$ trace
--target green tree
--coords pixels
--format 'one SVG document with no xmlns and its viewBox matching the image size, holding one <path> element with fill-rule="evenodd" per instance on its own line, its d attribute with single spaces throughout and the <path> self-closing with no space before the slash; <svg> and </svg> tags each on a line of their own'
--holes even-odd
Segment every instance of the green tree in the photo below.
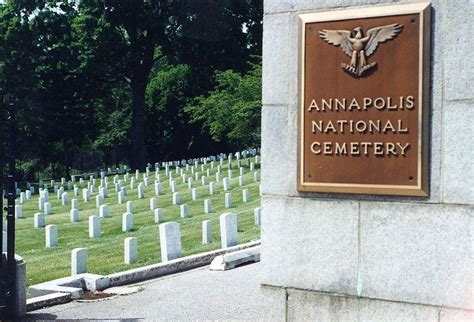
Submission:
<svg viewBox="0 0 474 322">
<path fill-rule="evenodd" d="M 216 72 L 215 76 L 217 85 L 207 96 L 200 96 L 195 99 L 194 102 L 186 107 L 186 111 L 190 114 L 192 122 L 201 122 L 203 125 L 203 130 L 208 131 L 215 142 L 225 141 L 229 143 L 228 149 L 240 149 L 259 144 L 260 138 L 261 94 L 261 65 L 256 63 L 251 63 L 251 68 L 249 72 L 243 75 L 231 70 Z"/>
</svg>

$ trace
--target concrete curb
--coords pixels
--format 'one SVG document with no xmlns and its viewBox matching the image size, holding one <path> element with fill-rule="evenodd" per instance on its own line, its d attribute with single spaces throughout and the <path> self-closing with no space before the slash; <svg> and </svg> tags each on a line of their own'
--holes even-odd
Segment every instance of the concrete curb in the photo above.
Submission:
<svg viewBox="0 0 474 322">
<path fill-rule="evenodd" d="M 26 304 L 26 308 L 28 312 L 46 307 L 67 303 L 72 300 L 71 294 L 58 292 L 53 293 L 40 296 L 29 299 L 27 299 Z"/>
<path fill-rule="evenodd" d="M 208 265 L 218 256 L 240 251 L 260 245 L 260 240 L 247 243 L 231 247 L 184 257 L 163 263 L 154 264 L 117 273 L 105 276 L 86 273 L 63 278 L 31 286 L 29 289 L 34 297 L 27 300 L 27 312 L 50 306 L 66 303 L 74 299 L 78 299 L 82 297 L 84 291 L 90 291 L 103 290 L 110 287 L 122 286 L 177 273 Z"/>
<path fill-rule="evenodd" d="M 233 269 L 238 266 L 243 264 L 259 262 L 260 260 L 261 248 L 259 245 L 254 247 L 238 251 L 231 253 L 218 256 L 214 258 L 210 265 L 210 270 L 217 271 L 223 271 Z"/>
<path fill-rule="evenodd" d="M 242 250 L 260 245 L 260 240 L 251 242 L 227 248 L 189 256 L 173 260 L 163 263 L 155 264 L 147 266 L 113 274 L 107 276 L 110 282 L 110 287 L 131 284 L 142 281 L 172 274 L 208 265 L 211 263 L 214 258 L 220 255 L 226 254 Z"/>
</svg>

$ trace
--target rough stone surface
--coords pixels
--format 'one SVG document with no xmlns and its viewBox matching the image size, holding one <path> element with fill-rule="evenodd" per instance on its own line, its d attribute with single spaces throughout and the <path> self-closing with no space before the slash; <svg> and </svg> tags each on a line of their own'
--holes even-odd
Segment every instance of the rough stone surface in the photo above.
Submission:
<svg viewBox="0 0 474 322">
<path fill-rule="evenodd" d="M 443 130 L 444 135 L 443 142 L 443 196 L 444 202 L 448 203 L 469 204 L 474 205 L 474 168 L 473 164 L 474 156 L 474 150 L 472 147 L 472 139 L 474 136 L 474 127 L 471 122 L 474 118 L 474 112 L 473 103 L 446 103 L 444 107 Z"/>
<path fill-rule="evenodd" d="M 358 204 L 350 201 L 325 201 L 296 198 L 264 197 L 262 199 L 262 261 L 265 271 L 262 283 L 270 285 L 301 288 L 349 294 L 357 294 L 358 243 Z"/>
<path fill-rule="evenodd" d="M 260 288 L 260 293 L 264 296 L 264 300 L 260 303 L 267 307 L 272 308 L 267 311 L 268 317 L 268 321 L 283 322 L 288 321 L 286 320 L 287 312 L 286 310 L 287 306 L 286 304 L 287 300 L 287 292 L 285 289 L 278 287 L 274 287 L 267 285 L 263 284 Z M 256 264 L 259 265 L 264 265 L 262 264 Z"/>
<path fill-rule="evenodd" d="M 360 240 L 360 286 L 362 296 L 398 301 L 474 309 L 473 272 L 472 250 L 474 225 L 472 207 L 442 205 L 411 205 L 393 203 L 389 205 L 361 203 Z"/>
<path fill-rule="evenodd" d="M 445 96 L 446 100 L 451 100 L 474 99 L 474 93 L 472 89 L 474 82 L 474 74 L 470 71 L 474 70 L 474 60 L 467 58 L 471 56 L 474 49 L 474 37 L 466 37 L 465 28 L 472 29 L 474 25 L 472 18 L 474 15 L 474 3 L 469 0 L 458 0 L 456 1 L 446 1 L 445 8 L 445 13 L 446 17 L 444 27 L 443 42 L 450 45 L 445 51 L 444 62 L 445 66 L 444 70 Z M 456 51 L 451 49 L 456 47 Z"/>
<path fill-rule="evenodd" d="M 264 10 L 266 14 L 289 12 L 301 11 L 313 9 L 314 10 L 330 8 L 343 8 L 349 6 L 354 6 L 375 4 L 379 4 L 396 2 L 396 0 L 317 0 L 319 1 L 311 0 L 264 0 Z"/>
<path fill-rule="evenodd" d="M 442 308 L 440 312 L 440 317 L 439 322 L 470 322 L 474 321 L 474 311 L 447 309 Z"/>
<path fill-rule="evenodd" d="M 263 73 L 262 80 L 263 84 L 262 101 L 264 105 L 288 104 L 288 88 L 287 84 L 284 80 L 288 79 L 288 73 L 287 62 L 291 54 L 288 47 L 289 38 L 288 40 L 289 17 L 285 15 L 271 16 L 266 15 L 263 21 L 263 57 L 262 61 L 263 67 Z"/>
<path fill-rule="evenodd" d="M 315 321 L 398 321 L 427 321 L 438 322 L 438 317 L 439 309 L 435 307 L 409 304 L 357 298 L 319 293 L 299 290 L 289 289 L 287 307 L 288 311 L 287 320 L 292 321 L 312 320 Z"/>
</svg>

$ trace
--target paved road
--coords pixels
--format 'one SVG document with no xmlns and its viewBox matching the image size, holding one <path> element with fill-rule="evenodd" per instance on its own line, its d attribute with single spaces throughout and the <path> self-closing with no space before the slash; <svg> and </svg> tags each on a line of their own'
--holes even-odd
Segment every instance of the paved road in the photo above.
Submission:
<svg viewBox="0 0 474 322">
<path fill-rule="evenodd" d="M 143 287 L 143 291 L 128 295 L 96 302 L 74 302 L 31 312 L 27 315 L 26 319 L 81 319 L 134 320 L 138 319 L 175 321 L 180 320 L 263 320 L 269 309 L 260 291 L 260 271 L 261 264 L 257 263 L 222 272 L 211 271 L 206 267 L 174 275 L 139 283 Z"/>
</svg>

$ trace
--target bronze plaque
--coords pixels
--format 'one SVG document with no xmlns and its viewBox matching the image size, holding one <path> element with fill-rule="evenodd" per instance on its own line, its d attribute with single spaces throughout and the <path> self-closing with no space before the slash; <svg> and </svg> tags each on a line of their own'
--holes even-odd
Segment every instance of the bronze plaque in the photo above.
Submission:
<svg viewBox="0 0 474 322">
<path fill-rule="evenodd" d="M 428 3 L 409 4 L 329 11 L 301 15 L 300 91 L 299 160 L 298 191 L 420 196 L 428 196 L 428 120 L 430 7 Z"/>
</svg>

